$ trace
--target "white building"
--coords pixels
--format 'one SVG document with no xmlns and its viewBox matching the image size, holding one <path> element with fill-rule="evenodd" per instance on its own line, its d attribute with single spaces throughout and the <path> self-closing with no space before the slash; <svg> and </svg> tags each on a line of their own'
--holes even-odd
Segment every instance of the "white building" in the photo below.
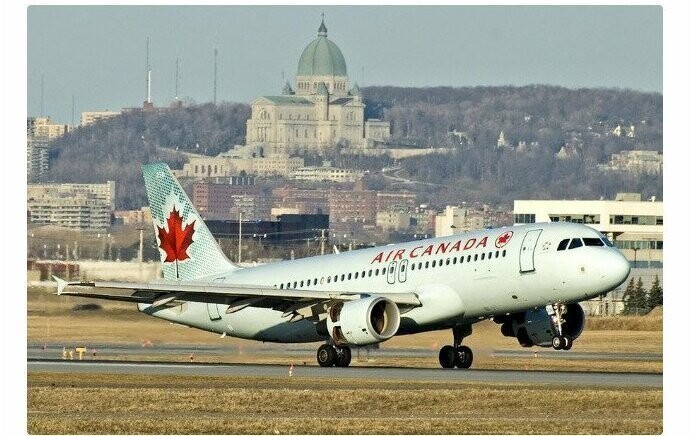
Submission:
<svg viewBox="0 0 690 436">
<path fill-rule="evenodd" d="M 351 169 L 339 168 L 328 166 L 309 166 L 297 169 L 292 175 L 291 178 L 299 180 L 319 182 L 323 181 L 340 182 L 353 182 L 362 176 L 362 172 Z"/>
<path fill-rule="evenodd" d="M 546 222 L 572 222 L 585 224 L 605 234 L 635 266 L 660 267 L 663 262 L 663 202 L 651 200 L 642 202 L 640 194 L 618 194 L 615 200 L 592 200 L 588 201 L 576 200 L 515 200 L 514 205 L 515 224 Z"/>
</svg>

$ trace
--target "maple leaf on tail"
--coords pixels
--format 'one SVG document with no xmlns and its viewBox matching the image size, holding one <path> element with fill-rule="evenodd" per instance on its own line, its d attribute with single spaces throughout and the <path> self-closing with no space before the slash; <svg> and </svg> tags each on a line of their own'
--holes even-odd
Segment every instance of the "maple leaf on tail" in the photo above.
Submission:
<svg viewBox="0 0 690 436">
<path fill-rule="evenodd" d="M 156 226 L 158 231 L 158 237 L 160 241 L 159 247 L 165 251 L 166 255 L 165 262 L 181 261 L 190 258 L 186 251 L 193 241 L 192 238 L 194 231 L 195 220 L 189 224 L 188 223 L 183 231 L 182 226 L 182 218 L 174 206 L 167 220 L 168 231 L 166 232 L 164 228 Z"/>
</svg>

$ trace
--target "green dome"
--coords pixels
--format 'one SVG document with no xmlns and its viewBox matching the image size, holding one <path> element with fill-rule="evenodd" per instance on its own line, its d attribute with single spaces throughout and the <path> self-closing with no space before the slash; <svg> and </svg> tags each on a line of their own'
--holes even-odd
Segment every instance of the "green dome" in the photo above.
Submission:
<svg viewBox="0 0 690 436">
<path fill-rule="evenodd" d="M 347 72 L 345 60 L 342 53 L 335 43 L 327 39 L 327 31 L 323 22 L 319 30 L 318 37 L 305 48 L 300 58 L 298 66 L 297 76 L 346 76 Z"/>
</svg>

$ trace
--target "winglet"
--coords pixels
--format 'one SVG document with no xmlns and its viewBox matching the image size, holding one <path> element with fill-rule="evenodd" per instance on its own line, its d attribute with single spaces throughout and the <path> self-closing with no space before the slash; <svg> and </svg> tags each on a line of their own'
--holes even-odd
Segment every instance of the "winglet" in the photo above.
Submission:
<svg viewBox="0 0 690 436">
<path fill-rule="evenodd" d="M 68 282 L 54 275 L 53 274 L 53 278 L 57 283 L 57 295 L 60 295 L 68 285 Z"/>
</svg>

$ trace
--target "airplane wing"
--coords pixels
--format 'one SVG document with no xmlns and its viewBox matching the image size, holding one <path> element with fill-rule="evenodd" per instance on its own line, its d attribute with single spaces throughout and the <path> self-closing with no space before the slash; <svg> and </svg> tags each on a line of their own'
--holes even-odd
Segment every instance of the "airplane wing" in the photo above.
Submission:
<svg viewBox="0 0 690 436">
<path fill-rule="evenodd" d="M 364 296 L 379 296 L 388 298 L 399 306 L 403 311 L 422 305 L 415 293 L 393 293 L 347 292 L 289 289 L 279 289 L 270 286 L 230 284 L 209 282 L 178 281 L 157 281 L 136 283 L 96 281 L 88 282 L 77 281 L 69 282 L 53 276 L 57 283 L 57 294 L 61 295 L 150 304 L 154 307 L 166 306 L 189 302 L 202 302 L 228 305 L 227 313 L 232 313 L 251 306 L 258 307 L 267 307 L 284 311 L 284 316 L 297 314 L 299 310 L 307 308 L 317 304 L 360 299 Z"/>
</svg>

